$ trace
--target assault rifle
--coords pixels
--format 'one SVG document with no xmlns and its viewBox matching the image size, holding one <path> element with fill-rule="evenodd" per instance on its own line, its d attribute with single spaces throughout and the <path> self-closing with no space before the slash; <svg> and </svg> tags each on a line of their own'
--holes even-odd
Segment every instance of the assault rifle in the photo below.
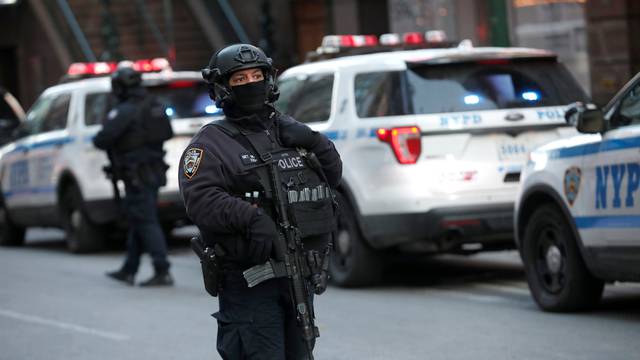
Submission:
<svg viewBox="0 0 640 360">
<path fill-rule="evenodd" d="M 114 198 L 118 206 L 122 205 L 121 204 L 121 197 L 118 185 L 119 178 L 117 173 L 115 161 L 111 150 L 106 151 L 109 162 L 109 165 L 103 166 L 102 169 L 108 179 L 110 179 L 114 193 Z"/>
<path fill-rule="evenodd" d="M 288 280 L 291 298 L 298 325 L 301 331 L 308 353 L 308 359 L 313 360 L 313 349 L 315 338 L 319 337 L 319 331 L 315 324 L 313 306 L 311 302 L 312 290 L 305 279 L 306 262 L 299 231 L 289 220 L 288 203 L 282 197 L 280 190 L 281 183 L 277 163 L 271 159 L 269 154 L 264 160 L 268 163 L 273 200 L 276 206 L 276 214 L 279 231 L 278 241 L 274 243 L 275 256 L 279 261 L 271 260 L 265 264 L 252 267 L 243 273 L 250 288 L 267 279 L 277 277 L 286 276 Z"/>
</svg>

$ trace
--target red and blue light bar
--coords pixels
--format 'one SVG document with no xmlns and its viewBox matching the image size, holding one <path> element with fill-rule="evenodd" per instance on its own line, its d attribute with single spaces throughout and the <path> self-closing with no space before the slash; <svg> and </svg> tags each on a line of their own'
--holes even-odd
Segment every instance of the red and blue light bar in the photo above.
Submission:
<svg viewBox="0 0 640 360">
<path fill-rule="evenodd" d="M 72 63 L 69 67 L 67 73 L 68 76 L 76 77 L 83 76 L 94 76 L 107 75 L 115 72 L 118 67 L 126 66 L 130 67 L 139 72 L 158 72 L 170 69 L 170 65 L 167 59 L 163 58 L 155 58 L 153 59 L 144 59 L 133 61 L 121 61 L 120 63 L 112 62 L 92 62 L 86 63 L 80 62 Z"/>
<path fill-rule="evenodd" d="M 392 33 L 382 34 L 379 38 L 374 35 L 330 35 L 323 37 L 321 48 L 331 48 L 335 49 L 342 48 L 353 48 L 379 46 L 416 45 L 424 45 L 438 43 L 444 43 L 447 39 L 445 32 L 441 30 L 432 30 L 424 32 L 409 32 L 402 34 Z"/>
</svg>

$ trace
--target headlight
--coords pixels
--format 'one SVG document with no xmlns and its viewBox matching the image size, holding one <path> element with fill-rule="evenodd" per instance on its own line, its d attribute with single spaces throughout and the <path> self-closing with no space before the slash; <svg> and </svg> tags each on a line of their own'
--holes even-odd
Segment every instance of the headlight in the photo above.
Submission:
<svg viewBox="0 0 640 360">
<path fill-rule="evenodd" d="M 536 170 L 540 170 L 546 167 L 546 166 L 548 159 L 548 153 L 543 151 L 533 151 L 529 153 L 529 159 L 528 157 L 527 167 L 532 167 L 534 171 Z"/>
</svg>

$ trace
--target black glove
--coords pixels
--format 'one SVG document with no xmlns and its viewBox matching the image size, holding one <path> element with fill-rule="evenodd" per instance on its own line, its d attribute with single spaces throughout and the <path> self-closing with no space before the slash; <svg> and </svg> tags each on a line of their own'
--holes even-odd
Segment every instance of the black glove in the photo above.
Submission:
<svg viewBox="0 0 640 360">
<path fill-rule="evenodd" d="M 307 263 L 309 267 L 311 274 L 310 280 L 311 280 L 312 289 L 316 295 L 320 295 L 326 290 L 328 283 L 328 273 L 326 268 L 324 268 L 324 265 L 328 265 L 328 262 L 325 263 L 324 257 L 330 255 L 327 252 L 324 256 L 315 250 L 311 250 L 307 252 Z"/>
<path fill-rule="evenodd" d="M 301 123 L 290 123 L 280 128 L 280 139 L 283 146 L 292 148 L 299 147 L 309 150 L 312 150 L 318 144 L 321 139 L 318 132 L 314 131 L 307 126 Z"/>
<path fill-rule="evenodd" d="M 248 242 L 248 254 L 250 261 L 257 264 L 261 264 L 265 262 L 269 259 L 272 250 L 273 242 L 277 240 L 278 233 L 274 222 L 262 209 L 258 208 L 254 214 L 250 222 L 247 234 Z"/>
</svg>

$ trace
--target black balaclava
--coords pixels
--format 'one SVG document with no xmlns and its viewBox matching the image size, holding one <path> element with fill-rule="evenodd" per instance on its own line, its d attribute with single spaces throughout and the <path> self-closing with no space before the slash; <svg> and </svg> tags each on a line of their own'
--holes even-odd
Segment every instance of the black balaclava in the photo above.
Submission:
<svg viewBox="0 0 640 360">
<path fill-rule="evenodd" d="M 264 107 L 266 99 L 266 83 L 263 79 L 262 81 L 252 82 L 246 84 L 230 87 L 234 108 L 245 114 L 254 114 L 260 112 Z"/>
</svg>

